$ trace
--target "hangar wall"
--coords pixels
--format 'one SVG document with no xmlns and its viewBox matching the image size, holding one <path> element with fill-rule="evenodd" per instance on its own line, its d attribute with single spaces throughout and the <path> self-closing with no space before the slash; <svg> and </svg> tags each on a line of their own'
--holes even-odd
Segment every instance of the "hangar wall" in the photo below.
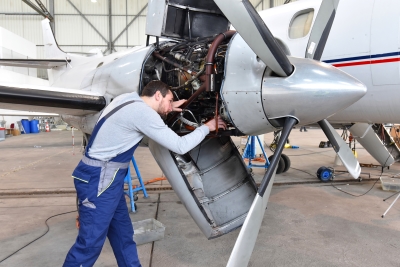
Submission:
<svg viewBox="0 0 400 267">
<path fill-rule="evenodd" d="M 146 41 L 145 30 L 147 7 L 148 0 L 95 0 L 69 0 L 41 0 L 54 19 L 55 36 L 59 45 L 64 51 L 69 52 L 87 53 L 96 48 L 101 49 L 103 53 L 107 54 L 134 46 L 145 45 Z M 0 4 L 0 26 L 36 44 L 38 58 L 44 58 L 44 52 L 41 27 L 40 22 L 44 17 L 21 0 L 2 0 Z M 274 6 L 282 5 L 286 0 L 250 0 L 258 11 Z M 38 76 L 44 78 L 48 77 L 46 71 L 38 70 Z M 35 0 L 31 2 L 36 4 Z"/>
</svg>

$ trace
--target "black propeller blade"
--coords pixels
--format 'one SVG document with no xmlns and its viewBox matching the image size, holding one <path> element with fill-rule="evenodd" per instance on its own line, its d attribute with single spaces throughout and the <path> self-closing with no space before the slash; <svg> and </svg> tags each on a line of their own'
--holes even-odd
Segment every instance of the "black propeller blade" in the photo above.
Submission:
<svg viewBox="0 0 400 267">
<path fill-rule="evenodd" d="M 293 67 L 285 54 L 281 48 L 277 43 L 275 39 L 262 19 L 251 3 L 247 0 L 236 1 L 228 0 L 214 0 L 214 1 L 246 42 L 260 59 L 278 75 L 282 77 L 289 76 L 293 71 Z"/>
<path fill-rule="evenodd" d="M 269 167 L 263 178 L 257 194 L 254 200 L 238 237 L 228 262 L 227 267 L 242 267 L 247 266 L 251 256 L 257 237 L 264 215 L 273 183 L 276 172 L 276 169 L 285 144 L 293 127 L 297 122 L 297 120 L 291 117 L 287 117 L 285 120 L 284 126 L 274 154 Z"/>
</svg>

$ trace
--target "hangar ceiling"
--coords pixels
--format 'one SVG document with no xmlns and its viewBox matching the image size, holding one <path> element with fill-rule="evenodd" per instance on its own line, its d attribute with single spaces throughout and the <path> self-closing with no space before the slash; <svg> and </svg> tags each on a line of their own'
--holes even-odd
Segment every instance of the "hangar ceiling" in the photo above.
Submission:
<svg viewBox="0 0 400 267">
<path fill-rule="evenodd" d="M 58 44 L 65 52 L 90 53 L 99 48 L 105 55 L 139 45 L 145 45 L 146 41 L 145 30 L 148 0 L 42 0 L 37 2 L 36 0 L 2 0 L 0 6 L 0 26 L 36 44 L 37 50 L 37 58 L 44 58 L 44 53 L 41 27 L 40 22 L 43 18 L 44 13 L 38 4 L 41 2 L 53 18 L 52 25 Z M 255 7 L 259 11 L 270 7 L 284 4 L 285 0 L 249 0 Z M 44 78 L 47 76 L 45 71 L 38 71 L 38 76 Z"/>
</svg>

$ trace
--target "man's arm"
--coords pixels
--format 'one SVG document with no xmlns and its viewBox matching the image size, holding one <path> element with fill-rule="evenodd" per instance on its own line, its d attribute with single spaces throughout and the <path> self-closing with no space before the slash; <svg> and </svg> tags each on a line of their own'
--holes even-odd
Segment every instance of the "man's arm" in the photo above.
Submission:
<svg viewBox="0 0 400 267">
<path fill-rule="evenodd" d="M 151 139 L 167 148 L 172 151 L 179 154 L 184 154 L 186 153 L 198 145 L 206 136 L 210 131 L 214 131 L 216 124 L 215 119 L 212 119 L 202 126 L 199 127 L 191 133 L 184 136 L 179 136 L 166 125 L 161 118 L 156 112 L 146 112 L 141 115 L 141 123 L 136 124 L 137 129 Z M 218 117 L 218 122 L 219 128 L 225 129 L 226 125 L 221 118 Z"/>
<path fill-rule="evenodd" d="M 183 100 L 175 101 L 172 103 L 172 111 L 180 112 L 183 110 L 180 108 L 178 108 L 188 100 L 184 99 L 181 99 Z"/>
</svg>

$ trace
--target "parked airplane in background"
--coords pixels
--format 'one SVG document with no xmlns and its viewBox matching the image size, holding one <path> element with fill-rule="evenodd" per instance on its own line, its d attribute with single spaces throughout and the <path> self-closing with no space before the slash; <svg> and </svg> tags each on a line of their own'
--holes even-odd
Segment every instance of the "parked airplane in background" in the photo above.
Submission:
<svg viewBox="0 0 400 267">
<path fill-rule="evenodd" d="M 248 0 L 202 0 L 149 0 L 146 34 L 157 37 L 156 44 L 131 49 L 104 57 L 82 57 L 60 51 L 46 19 L 42 22 L 47 60 L 0 60 L 1 65 L 40 67 L 49 68 L 50 87 L 24 85 L 0 84 L 0 107 L 4 108 L 59 113 L 67 123 L 90 135 L 102 109 L 118 95 L 135 91 L 139 93 L 148 82 L 155 79 L 161 80 L 170 85 L 176 97 L 188 99 L 183 114 L 172 114 L 167 122 L 177 133 L 184 134 L 209 118 L 219 115 L 228 123 L 229 130 L 212 133 L 208 139 L 185 155 L 176 155 L 149 140 L 150 150 L 174 189 L 203 233 L 209 238 L 218 237 L 244 224 L 227 266 L 247 266 L 259 230 L 283 147 L 293 126 L 317 123 L 322 128 L 349 172 L 357 179 L 360 168 L 351 151 L 325 118 L 338 126 L 355 124 L 351 129 L 361 139 L 370 135 L 370 123 L 397 122 L 395 115 L 400 113 L 400 105 L 394 105 L 398 83 L 399 25 L 392 25 L 399 16 L 399 4 L 394 0 L 357 1 L 341 0 L 303 0 L 265 11 L 258 15 Z M 258 189 L 229 136 L 246 134 L 255 135 L 273 131 L 282 128 L 282 134 L 270 166 Z M 170 41 L 158 42 L 158 37 L 168 37 Z M 229 31 L 230 23 L 239 32 Z M 367 94 L 364 86 L 359 80 L 368 86 Z M 388 78 L 383 73 L 393 73 Z"/>
<path fill-rule="evenodd" d="M 320 60 L 332 65 L 360 80 L 368 89 L 366 95 L 358 101 L 347 108 L 336 113 L 327 120 L 336 127 L 350 126 L 350 131 L 369 153 L 383 166 L 389 166 L 400 159 L 400 151 L 383 127 L 375 124 L 394 123 L 400 123 L 400 106 L 398 102 L 400 98 L 400 26 L 397 22 L 400 16 L 400 1 L 394 0 L 372 0 L 368 1 L 341 1 L 324 50 Z M 313 45 L 308 42 L 310 29 L 314 27 L 314 17 L 319 11 L 321 0 L 304 0 L 263 11 L 259 13 L 287 54 L 297 57 L 308 57 L 306 52 Z M 314 108 L 314 103 L 310 103 L 310 108 Z"/>
</svg>

